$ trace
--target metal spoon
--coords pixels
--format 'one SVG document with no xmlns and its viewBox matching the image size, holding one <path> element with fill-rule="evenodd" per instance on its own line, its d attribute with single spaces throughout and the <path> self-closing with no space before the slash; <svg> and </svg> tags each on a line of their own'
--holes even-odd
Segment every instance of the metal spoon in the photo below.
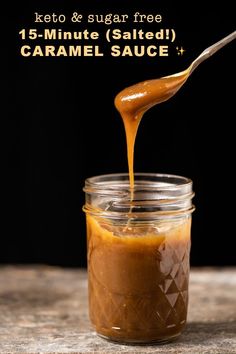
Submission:
<svg viewBox="0 0 236 354">
<path fill-rule="evenodd" d="M 210 57 L 219 50 L 227 44 L 236 38 L 236 31 L 235 31 L 230 34 L 222 39 L 211 46 L 205 49 L 192 63 L 188 69 L 189 71 L 189 75 L 204 61 Z"/>
</svg>

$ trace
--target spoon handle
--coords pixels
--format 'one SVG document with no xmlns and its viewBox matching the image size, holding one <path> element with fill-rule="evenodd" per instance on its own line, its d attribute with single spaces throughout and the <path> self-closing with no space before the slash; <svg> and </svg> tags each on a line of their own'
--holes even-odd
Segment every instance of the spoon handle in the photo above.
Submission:
<svg viewBox="0 0 236 354">
<path fill-rule="evenodd" d="M 211 46 L 205 49 L 192 63 L 189 69 L 189 74 L 190 74 L 196 69 L 198 65 L 211 56 L 227 44 L 236 38 L 236 31 L 235 31 L 230 34 L 222 39 Z"/>
</svg>

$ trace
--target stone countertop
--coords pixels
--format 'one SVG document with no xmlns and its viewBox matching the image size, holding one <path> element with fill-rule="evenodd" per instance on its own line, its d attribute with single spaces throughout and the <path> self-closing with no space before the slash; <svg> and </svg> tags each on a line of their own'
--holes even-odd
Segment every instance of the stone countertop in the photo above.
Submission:
<svg viewBox="0 0 236 354">
<path fill-rule="evenodd" d="M 171 344 L 148 346 L 129 346 L 110 343 L 98 337 L 90 326 L 87 311 L 87 285 L 86 274 L 84 270 L 66 269 L 42 266 L 25 267 L 19 266 L 0 267 L 0 354 L 15 353 L 29 354 L 44 353 L 107 353 L 146 353 L 174 353 L 203 354 L 216 353 L 223 354 L 236 353 L 236 268 L 213 268 L 191 269 L 189 316 L 187 328 L 179 339 Z"/>
</svg>

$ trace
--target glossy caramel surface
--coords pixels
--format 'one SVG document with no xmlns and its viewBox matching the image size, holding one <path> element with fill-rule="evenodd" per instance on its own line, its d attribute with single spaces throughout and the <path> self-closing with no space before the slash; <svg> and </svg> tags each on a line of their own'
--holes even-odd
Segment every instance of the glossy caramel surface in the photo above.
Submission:
<svg viewBox="0 0 236 354">
<path fill-rule="evenodd" d="M 151 226 L 125 227 L 111 225 L 99 218 L 87 214 L 88 256 L 89 290 L 90 318 L 97 332 L 112 339 L 127 342 L 147 342 L 165 339 L 179 334 L 185 325 L 187 312 L 188 293 L 190 235 L 191 219 L 187 218 L 174 222 L 174 221 Z"/>
</svg>

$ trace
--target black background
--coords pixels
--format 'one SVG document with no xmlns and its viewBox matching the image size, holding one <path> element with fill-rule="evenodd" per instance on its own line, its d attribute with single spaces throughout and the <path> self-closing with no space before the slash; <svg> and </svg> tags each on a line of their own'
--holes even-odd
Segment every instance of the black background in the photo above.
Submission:
<svg viewBox="0 0 236 354">
<path fill-rule="evenodd" d="M 84 199 L 82 190 L 85 178 L 93 175 L 127 171 L 125 136 L 121 120 L 113 105 L 114 96 L 123 88 L 139 81 L 167 75 L 186 68 L 201 51 L 234 30 L 233 1 L 216 2 L 186 2 L 145 0 L 137 2 L 117 1 L 47 1 L 47 6 L 41 2 L 24 0 L 1 12 L 5 28 L 3 51 L 2 77 L 4 91 L 2 97 L 2 121 L 7 124 L 2 131 L 4 144 L 2 163 L 4 180 L 2 190 L 6 196 L 3 200 L 3 217 L 0 254 L 0 263 L 44 263 L 68 266 L 86 266 L 86 247 L 85 218 L 81 209 Z M 143 119 L 136 142 L 135 157 L 135 171 L 181 174 L 192 178 L 194 183 L 196 211 L 193 216 L 191 265 L 232 265 L 236 263 L 235 251 L 234 194 L 235 134 L 233 123 L 235 115 L 235 44 L 232 42 L 199 67 L 178 94 L 168 102 L 151 109 Z M 175 28 L 177 35 L 170 57 L 158 58 L 113 58 L 109 56 L 101 58 L 31 58 L 22 58 L 19 53 L 21 42 L 18 32 L 23 28 L 59 28 L 78 31 L 85 28 L 101 32 L 108 26 L 79 24 L 34 24 L 34 11 L 45 13 L 63 13 L 69 16 L 75 11 L 83 13 L 132 13 L 136 11 L 143 13 L 163 14 L 163 25 L 136 25 L 145 30 L 156 30 L 160 27 Z M 177 55 L 175 48 L 178 44 L 187 50 L 182 57 Z M 104 41 L 100 43 L 106 53 L 108 49 Z M 130 26 L 116 26 L 128 30 Z M 29 41 L 24 44 L 40 44 Z"/>
</svg>

